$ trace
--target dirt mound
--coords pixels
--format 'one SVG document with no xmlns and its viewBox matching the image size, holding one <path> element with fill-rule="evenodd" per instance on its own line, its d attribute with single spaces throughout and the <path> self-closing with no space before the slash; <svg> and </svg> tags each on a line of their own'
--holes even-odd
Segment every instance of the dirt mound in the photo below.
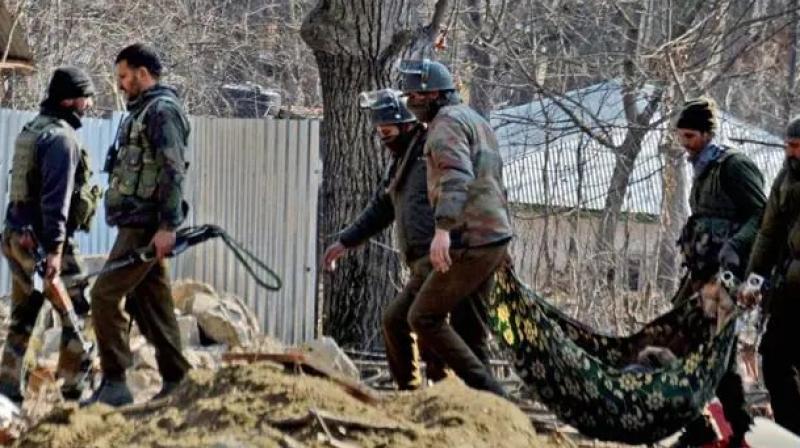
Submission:
<svg viewBox="0 0 800 448">
<path fill-rule="evenodd" d="M 488 394 L 469 389 L 458 380 L 448 380 L 419 392 L 386 394 L 377 405 L 366 404 L 350 396 L 340 387 L 326 379 L 284 373 L 280 365 L 266 363 L 223 367 L 219 371 L 195 370 L 169 401 L 160 406 L 130 407 L 118 412 L 102 405 L 88 408 L 60 407 L 24 434 L 15 446 L 24 447 L 176 447 L 206 447 L 229 448 L 260 447 L 433 447 L 452 446 L 485 447 L 546 447 L 557 446 L 536 435 L 525 414 L 508 402 Z"/>
</svg>

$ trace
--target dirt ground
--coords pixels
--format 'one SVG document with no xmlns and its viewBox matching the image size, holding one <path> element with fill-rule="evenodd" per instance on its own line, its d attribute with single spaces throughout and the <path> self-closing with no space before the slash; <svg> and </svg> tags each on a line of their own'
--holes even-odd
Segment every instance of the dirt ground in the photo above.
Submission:
<svg viewBox="0 0 800 448">
<path fill-rule="evenodd" d="M 170 399 L 154 409 L 134 407 L 119 412 L 99 404 L 85 409 L 62 405 L 21 436 L 15 447 L 160 447 L 167 448 L 190 447 L 238 448 L 253 447 L 401 447 L 560 447 L 571 446 L 536 434 L 526 415 L 511 403 L 486 393 L 470 389 L 455 378 L 416 392 L 382 394 L 378 404 L 367 404 L 351 396 L 340 386 L 329 380 L 310 376 L 285 373 L 283 367 L 269 362 L 251 364 L 226 366 L 216 371 L 196 369 Z"/>
</svg>

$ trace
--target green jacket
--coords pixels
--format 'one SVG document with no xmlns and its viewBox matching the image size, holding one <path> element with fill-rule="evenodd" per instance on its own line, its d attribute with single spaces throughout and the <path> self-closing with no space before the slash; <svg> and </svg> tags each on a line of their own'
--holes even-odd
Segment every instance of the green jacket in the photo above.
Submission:
<svg viewBox="0 0 800 448">
<path fill-rule="evenodd" d="M 188 119 L 173 89 L 157 84 L 128 104 L 129 116 L 122 122 L 117 144 L 118 152 L 112 162 L 109 186 L 105 200 L 107 220 L 109 224 L 124 227 L 138 227 L 176 229 L 184 220 L 187 207 L 183 198 L 183 185 L 188 165 L 185 158 L 190 128 Z"/>
<path fill-rule="evenodd" d="M 756 234 L 766 200 L 763 190 L 764 181 L 761 172 L 747 156 L 737 151 L 719 147 L 714 147 L 719 151 L 719 155 L 708 163 L 695 178 L 690 193 L 690 206 L 692 214 L 681 238 L 681 245 L 685 261 L 694 278 L 710 276 L 720 268 L 717 259 L 720 250 L 724 244 L 730 244 L 741 260 L 740 268 L 735 273 L 741 277 L 744 273 L 744 265 L 748 259 Z"/>
<path fill-rule="evenodd" d="M 800 309 L 800 249 L 800 176 L 800 170 L 793 170 L 786 162 L 774 181 L 748 267 L 748 273 L 755 273 L 770 279 L 770 288 L 761 306 L 770 314 L 770 326 L 774 327 L 775 331 L 767 331 L 761 343 L 761 353 L 773 349 L 783 350 L 791 336 L 785 333 L 794 326 Z"/>
<path fill-rule="evenodd" d="M 800 260 L 800 203 L 800 173 L 795 172 L 784 165 L 774 181 L 764 215 L 752 253 L 748 267 L 748 272 L 768 277 L 772 274 L 774 268 L 778 268 L 784 276 L 791 260 Z M 790 279 L 800 288 L 800 278 L 795 278 L 793 274 Z"/>
</svg>

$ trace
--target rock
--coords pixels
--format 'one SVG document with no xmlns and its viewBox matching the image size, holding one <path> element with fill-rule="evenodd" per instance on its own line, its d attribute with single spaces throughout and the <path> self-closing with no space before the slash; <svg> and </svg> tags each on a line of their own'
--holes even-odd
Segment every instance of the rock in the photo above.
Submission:
<svg viewBox="0 0 800 448">
<path fill-rule="evenodd" d="M 197 281 L 184 279 L 173 283 L 172 293 L 176 308 L 183 314 L 192 316 L 196 319 L 198 327 L 202 330 L 201 334 L 216 343 L 225 344 L 230 348 L 250 346 L 260 333 L 259 324 L 253 313 L 242 300 L 235 296 L 227 294 L 223 295 L 218 294 L 211 285 Z M 190 322 L 185 322 L 186 327 L 181 330 L 187 341 L 194 341 Z M 203 341 L 199 333 L 197 341 Z M 195 344 L 187 342 L 187 346 Z"/>
<path fill-rule="evenodd" d="M 181 336 L 181 340 L 184 347 L 199 346 L 200 344 L 200 339 L 198 323 L 195 317 L 191 315 L 182 315 L 177 317 L 179 327 Z"/>
<path fill-rule="evenodd" d="M 357 381 L 360 380 L 360 374 L 358 369 L 353 362 L 338 345 L 333 338 L 325 336 L 307 343 L 301 347 L 312 355 L 315 360 L 321 362 L 348 377 Z"/>
<path fill-rule="evenodd" d="M 225 344 L 229 347 L 245 347 L 250 345 L 260 333 L 257 321 L 252 312 L 241 300 L 229 294 L 220 300 L 213 301 L 205 294 L 196 294 L 192 300 L 192 304 L 189 311 L 197 320 L 199 326 L 207 337 L 218 343 Z"/>
<path fill-rule="evenodd" d="M 127 383 L 134 397 L 134 402 L 138 403 L 148 400 L 161 389 L 161 378 L 158 371 L 144 369 L 129 371 L 127 377 Z"/>
<path fill-rule="evenodd" d="M 245 348 L 234 348 L 229 351 L 232 352 L 244 352 L 267 353 L 284 353 L 286 349 L 285 345 L 276 339 L 268 335 L 260 334 L 252 343 L 251 345 Z"/>
<path fill-rule="evenodd" d="M 187 305 L 190 305 L 189 299 L 198 294 L 205 294 L 214 297 L 218 296 L 213 287 L 209 284 L 188 279 L 182 279 L 172 283 L 172 295 L 175 306 L 177 308 L 184 314 L 188 314 L 188 309 Z"/>
<path fill-rule="evenodd" d="M 155 355 L 155 348 L 147 342 L 143 336 L 141 336 L 131 340 L 131 350 L 133 354 L 133 370 L 145 369 L 156 370 L 157 372 L 158 367 Z"/>
<path fill-rule="evenodd" d="M 222 356 L 226 351 L 225 347 L 217 345 L 218 346 L 200 347 L 194 347 L 184 350 L 184 355 L 193 368 L 199 369 L 200 368 L 210 369 L 214 370 L 218 368 L 221 363 Z"/>
<path fill-rule="evenodd" d="M 200 292 L 191 296 L 186 300 L 183 313 L 196 316 L 201 313 L 218 308 L 220 300 L 218 296 Z"/>
</svg>

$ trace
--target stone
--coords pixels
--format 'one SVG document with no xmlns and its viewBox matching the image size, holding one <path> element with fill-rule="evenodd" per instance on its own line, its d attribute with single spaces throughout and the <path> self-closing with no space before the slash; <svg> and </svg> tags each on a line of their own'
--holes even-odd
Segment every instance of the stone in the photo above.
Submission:
<svg viewBox="0 0 800 448">
<path fill-rule="evenodd" d="M 310 354 L 315 360 L 324 364 L 342 374 L 357 381 L 360 380 L 360 374 L 356 365 L 338 345 L 332 337 L 324 336 L 308 343 L 302 345 L 302 349 Z"/>
<path fill-rule="evenodd" d="M 200 337 L 197 319 L 191 315 L 182 315 L 177 317 L 179 327 L 181 336 L 181 340 L 184 347 L 200 346 Z"/>
<path fill-rule="evenodd" d="M 147 343 L 143 335 L 131 340 L 131 351 L 133 355 L 133 369 L 135 370 L 144 369 L 157 370 L 158 366 L 155 355 L 155 349 L 151 344 Z"/>
<path fill-rule="evenodd" d="M 251 310 L 237 297 L 230 295 L 214 302 L 205 294 L 196 294 L 192 300 L 190 312 L 197 320 L 199 326 L 207 337 L 218 343 L 225 344 L 230 348 L 239 347 L 248 347 L 256 338 L 260 332 L 256 319 Z"/>
<path fill-rule="evenodd" d="M 197 294 L 205 294 L 209 296 L 216 297 L 217 293 L 211 285 L 201 282 L 189 279 L 181 279 L 173 283 L 171 288 L 173 300 L 176 308 L 178 308 L 182 313 L 186 314 L 189 312 L 187 307 L 191 305 L 190 299 Z"/>
</svg>

